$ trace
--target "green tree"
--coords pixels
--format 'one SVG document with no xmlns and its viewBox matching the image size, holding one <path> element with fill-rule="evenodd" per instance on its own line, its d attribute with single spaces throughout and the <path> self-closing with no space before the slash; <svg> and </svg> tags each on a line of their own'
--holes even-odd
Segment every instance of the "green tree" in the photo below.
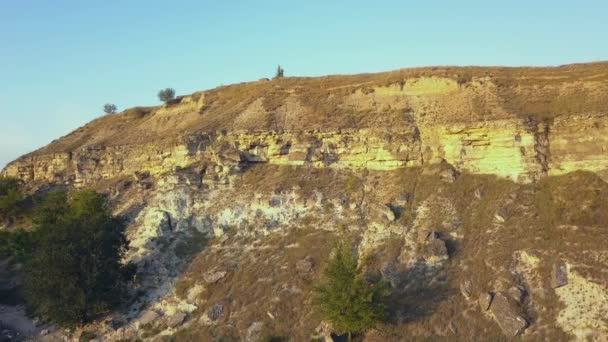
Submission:
<svg viewBox="0 0 608 342">
<path fill-rule="evenodd" d="M 314 303 L 323 320 L 330 322 L 339 333 L 348 333 L 349 341 L 353 333 L 361 333 L 375 326 L 386 318 L 386 307 L 385 302 L 389 292 L 388 285 L 384 280 L 374 284 L 368 284 L 357 269 L 357 256 L 349 249 L 349 244 L 342 242 L 336 247 L 328 265 L 324 271 L 324 283 L 314 289 L 315 293 Z"/>
<path fill-rule="evenodd" d="M 104 112 L 107 114 L 112 114 L 116 112 L 117 108 L 117 106 L 113 104 L 109 103 L 106 103 L 103 107 Z"/>
<path fill-rule="evenodd" d="M 21 182 L 18 178 L 10 177 L 0 176 L 0 218 L 5 218 L 17 215 L 20 210 L 20 203 L 23 199 L 22 186 Z"/>
<path fill-rule="evenodd" d="M 284 69 L 279 65 L 278 64 L 277 69 L 275 73 L 275 78 L 283 78 L 284 76 Z"/>
<path fill-rule="evenodd" d="M 172 88 L 167 88 L 159 91 L 158 96 L 159 100 L 166 103 L 173 100 L 175 97 L 175 90 Z"/>
<path fill-rule="evenodd" d="M 21 229 L 13 231 L 0 231 L 0 257 L 14 256 L 19 261 L 24 261 L 30 255 L 34 237 L 32 232 Z"/>
<path fill-rule="evenodd" d="M 36 313 L 61 326 L 71 326 L 88 321 L 96 316 L 117 306 L 124 298 L 127 282 L 132 276 L 132 267 L 123 265 L 121 261 L 128 245 L 125 235 L 126 222 L 121 218 L 112 216 L 105 197 L 93 191 L 79 191 L 69 196 L 65 192 L 55 191 L 46 195 L 36 210 L 34 217 L 36 227 L 34 252 L 26 263 L 24 271 L 24 295 L 27 302 Z"/>
</svg>

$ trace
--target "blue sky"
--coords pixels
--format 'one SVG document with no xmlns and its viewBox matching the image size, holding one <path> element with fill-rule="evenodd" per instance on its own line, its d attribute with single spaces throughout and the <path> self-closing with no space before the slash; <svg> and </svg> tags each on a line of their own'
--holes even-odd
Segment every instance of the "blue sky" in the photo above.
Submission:
<svg viewBox="0 0 608 342">
<path fill-rule="evenodd" d="M 312 0 L 302 1 L 224 1 L 48 0 L 0 0 L 0 168 L 9 161 L 71 131 L 101 114 L 103 103 L 112 102 L 122 109 L 138 105 L 158 104 L 156 93 L 160 88 L 174 87 L 179 95 L 231 83 L 271 76 L 279 63 L 286 69 L 286 76 L 370 72 L 425 65 L 551 65 L 608 59 L 608 1 L 513 0 L 495 1 L 403 1 Z"/>
</svg>

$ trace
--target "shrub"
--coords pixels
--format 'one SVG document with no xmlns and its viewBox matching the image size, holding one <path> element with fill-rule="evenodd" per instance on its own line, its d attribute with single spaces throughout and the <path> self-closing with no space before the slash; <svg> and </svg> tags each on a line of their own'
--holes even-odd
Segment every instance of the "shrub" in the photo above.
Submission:
<svg viewBox="0 0 608 342">
<path fill-rule="evenodd" d="M 279 65 L 278 64 L 277 68 L 274 78 L 283 78 L 284 76 L 284 69 Z"/>
<path fill-rule="evenodd" d="M 104 112 L 107 114 L 111 114 L 116 112 L 117 108 L 117 106 L 113 104 L 109 103 L 106 103 L 103 107 Z"/>
<path fill-rule="evenodd" d="M 132 277 L 133 267 L 123 265 L 121 261 L 128 244 L 125 235 L 126 224 L 123 219 L 112 216 L 105 197 L 93 191 L 83 191 L 75 193 L 70 197 L 64 192 L 57 191 L 48 194 L 38 206 L 34 217 L 36 225 L 35 251 L 26 263 L 24 270 L 24 297 L 35 313 L 61 326 L 70 326 L 88 321 L 97 315 L 115 307 L 122 301 L 126 292 L 126 281 Z"/>
<path fill-rule="evenodd" d="M 158 92 L 158 97 L 161 101 L 166 103 L 173 100 L 175 97 L 175 90 L 172 88 L 165 88 L 167 89 L 163 89 Z"/>
<path fill-rule="evenodd" d="M 22 188 L 21 190 L 22 185 L 20 180 L 16 178 L 12 177 L 0 176 L 0 218 L 4 218 L 14 216 L 18 214 L 20 207 L 20 203 L 23 199 Z"/>
<path fill-rule="evenodd" d="M 6 231 L 0 231 L 0 257 L 14 256 L 19 261 L 24 261 L 31 254 L 34 238 L 34 233 L 20 229 L 12 232 Z"/>
<path fill-rule="evenodd" d="M 386 309 L 385 302 L 389 292 L 387 283 L 383 281 L 373 284 L 368 284 L 357 270 L 357 258 L 346 243 L 342 242 L 334 249 L 334 254 L 324 272 L 325 279 L 323 284 L 314 289 L 315 293 L 314 304 L 323 319 L 331 324 L 340 333 L 347 333 L 350 341 L 351 334 L 362 332 L 375 326 L 386 318 Z"/>
</svg>

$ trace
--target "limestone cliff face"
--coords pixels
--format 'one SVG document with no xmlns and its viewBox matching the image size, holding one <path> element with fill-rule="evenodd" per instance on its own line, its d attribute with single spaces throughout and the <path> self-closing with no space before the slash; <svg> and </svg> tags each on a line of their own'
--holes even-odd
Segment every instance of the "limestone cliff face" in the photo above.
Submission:
<svg viewBox="0 0 608 342">
<path fill-rule="evenodd" d="M 76 151 L 28 156 L 8 165 L 4 173 L 29 181 L 69 183 L 77 186 L 94 184 L 100 180 L 132 175 L 137 172 L 147 172 L 155 176 L 201 163 L 236 169 L 246 163 L 264 163 L 299 166 L 385 170 L 434 164 L 445 160 L 459 170 L 477 174 L 493 174 L 520 182 L 530 182 L 547 175 L 557 175 L 579 170 L 593 171 L 604 177 L 608 174 L 608 159 L 605 152 L 608 148 L 608 119 L 597 116 L 575 116 L 554 121 L 535 123 L 523 120 L 509 119 L 424 127 L 412 126 L 409 130 L 383 131 L 364 129 L 350 129 L 331 131 L 303 131 L 289 132 L 279 131 L 251 132 L 241 131 L 222 133 L 191 135 L 178 144 L 148 144 L 128 146 L 88 147 Z"/>
</svg>

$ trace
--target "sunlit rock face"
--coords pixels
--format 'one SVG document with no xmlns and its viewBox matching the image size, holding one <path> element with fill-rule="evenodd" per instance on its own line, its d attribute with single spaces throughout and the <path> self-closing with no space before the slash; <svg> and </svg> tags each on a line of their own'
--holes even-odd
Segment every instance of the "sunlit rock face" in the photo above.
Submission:
<svg viewBox="0 0 608 342">
<path fill-rule="evenodd" d="M 530 122 L 525 120 L 509 119 L 424 127 L 412 126 L 409 130 L 385 131 L 366 129 L 350 129 L 331 131 L 271 131 L 251 132 L 241 131 L 187 136 L 181 144 L 90 147 L 67 153 L 58 153 L 25 157 L 12 163 L 4 170 L 5 174 L 28 180 L 46 182 L 66 182 L 79 186 L 95 183 L 100 180 L 142 172 L 158 175 L 201 162 L 207 162 L 228 167 L 236 167 L 245 163 L 263 163 L 321 168 L 388 170 L 441 163 L 444 159 L 458 170 L 477 174 L 490 174 L 525 183 L 537 180 L 546 175 L 557 175 L 579 170 L 595 172 L 602 176 L 607 175 L 608 163 L 605 152 L 608 148 L 608 120 L 602 117 L 582 116 L 548 122 Z"/>
</svg>

